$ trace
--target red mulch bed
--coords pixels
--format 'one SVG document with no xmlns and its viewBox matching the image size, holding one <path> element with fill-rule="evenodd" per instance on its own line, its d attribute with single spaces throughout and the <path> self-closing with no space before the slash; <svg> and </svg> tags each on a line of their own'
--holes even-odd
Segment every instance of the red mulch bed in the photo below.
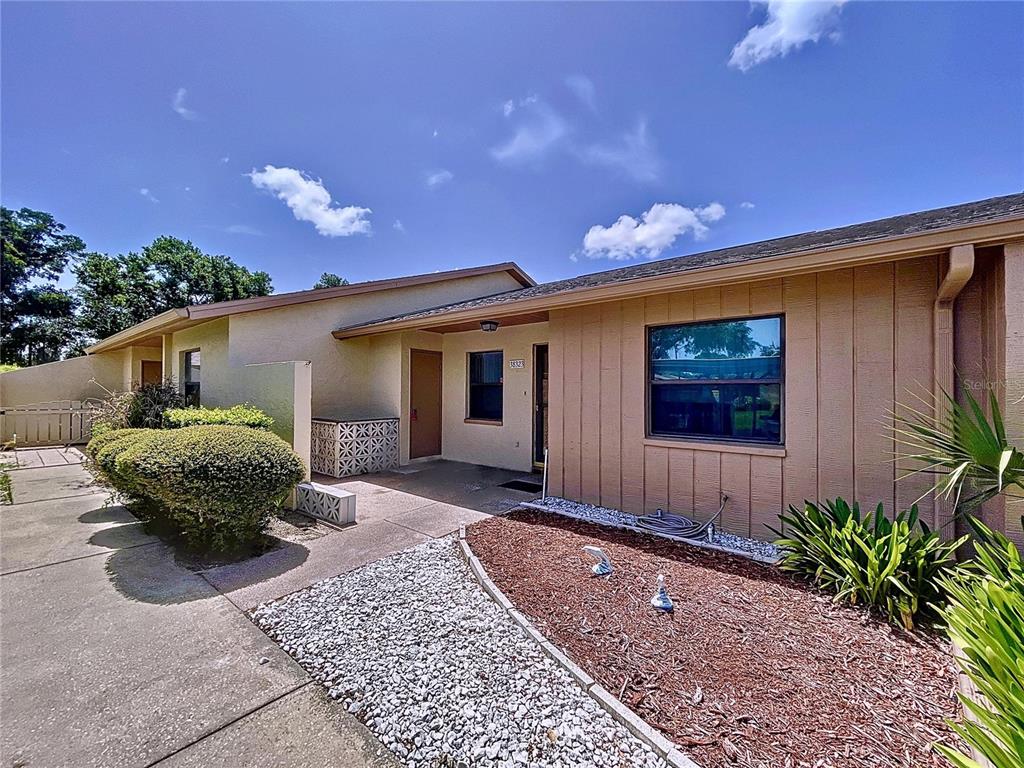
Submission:
<svg viewBox="0 0 1024 768">
<path fill-rule="evenodd" d="M 943 639 L 929 634 L 902 632 L 860 610 L 838 606 L 777 570 L 744 559 L 537 512 L 518 512 L 472 525 L 467 533 L 470 545 L 500 588 L 536 625 L 600 683 L 681 746 L 702 766 L 815 767 L 946 766 L 930 747 L 932 741 L 956 742 L 944 721 L 959 714 L 954 698 L 955 666 Z M 608 580 L 590 577 L 591 559 L 580 550 L 585 543 L 602 546 L 617 569 Z M 673 615 L 658 613 L 649 604 L 659 572 L 664 574 L 676 607 Z"/>
</svg>

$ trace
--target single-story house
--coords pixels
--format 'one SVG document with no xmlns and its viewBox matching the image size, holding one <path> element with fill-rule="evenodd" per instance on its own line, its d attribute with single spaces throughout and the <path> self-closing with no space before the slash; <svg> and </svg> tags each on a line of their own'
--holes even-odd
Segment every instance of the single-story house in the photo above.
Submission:
<svg viewBox="0 0 1024 768">
<path fill-rule="evenodd" d="M 109 359 L 122 374 L 121 386 L 159 374 L 174 377 L 194 402 L 215 406 L 247 401 L 266 409 L 316 473 L 344 475 L 436 457 L 527 471 L 547 465 L 549 493 L 631 512 L 661 508 L 704 517 L 717 509 L 721 491 L 729 496 L 722 523 L 731 532 L 765 538 L 785 505 L 835 496 L 904 509 L 928 490 L 929 477 L 905 474 L 895 457 L 892 413 L 909 404 L 921 409 L 939 389 L 996 393 L 1012 434 L 1024 435 L 1024 193 L 821 231 L 817 231 L 537 284 L 515 264 L 508 263 L 171 310 L 94 344 L 85 360 Z M 1018 512 L 994 501 L 985 508 L 987 522 L 1019 536 Z M 924 520 L 943 526 L 952 518 L 949 505 L 926 494 L 919 502 Z M 7 405 L 14 389 L 32 389 L 32 370 L 0 378 Z"/>
</svg>

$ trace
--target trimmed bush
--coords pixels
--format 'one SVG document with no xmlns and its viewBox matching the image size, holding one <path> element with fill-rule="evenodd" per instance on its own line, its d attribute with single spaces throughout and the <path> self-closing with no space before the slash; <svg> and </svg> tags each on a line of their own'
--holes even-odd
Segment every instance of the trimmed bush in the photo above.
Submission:
<svg viewBox="0 0 1024 768">
<path fill-rule="evenodd" d="M 140 489 L 133 486 L 129 478 L 118 475 L 115 462 L 122 453 L 137 442 L 149 439 L 155 430 L 136 428 L 108 430 L 92 438 L 86 447 L 86 454 L 91 460 L 90 465 L 95 475 L 105 484 L 112 487 L 128 499 L 140 500 L 142 493 Z"/>
<path fill-rule="evenodd" d="M 916 506 L 888 520 L 880 503 L 874 514 L 862 518 L 857 502 L 851 507 L 841 497 L 820 506 L 807 501 L 803 512 L 790 505 L 788 513 L 780 516 L 786 532 L 775 542 L 783 551 L 780 566 L 783 570 L 804 576 L 823 589 L 835 593 L 835 601 L 864 605 L 878 609 L 893 623 L 912 629 L 916 621 L 935 618 L 944 596 L 939 580 L 955 566 L 955 551 L 968 537 L 946 543 L 919 520 Z"/>
<path fill-rule="evenodd" d="M 248 404 L 239 404 L 226 409 L 198 407 L 168 409 L 163 416 L 163 425 L 167 428 L 180 428 L 201 425 L 224 425 L 241 426 L 270 431 L 273 425 L 273 419 L 261 410 Z"/>
<path fill-rule="evenodd" d="M 98 475 L 123 494 L 140 502 L 148 517 L 160 516 L 197 548 L 225 551 L 256 542 L 265 531 L 274 511 L 304 475 L 303 462 L 285 441 L 266 431 L 236 426 L 210 425 L 168 430 L 122 430 L 96 438 L 87 447 Z"/>
</svg>

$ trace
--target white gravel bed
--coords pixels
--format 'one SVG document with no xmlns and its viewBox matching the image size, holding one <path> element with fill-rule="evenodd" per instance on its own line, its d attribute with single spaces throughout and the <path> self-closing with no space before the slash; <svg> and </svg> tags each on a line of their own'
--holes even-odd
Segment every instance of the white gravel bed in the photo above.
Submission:
<svg viewBox="0 0 1024 768">
<path fill-rule="evenodd" d="M 554 663 L 479 586 L 460 555 L 456 541 L 451 537 L 429 542 L 255 609 L 251 618 L 354 714 L 407 766 L 418 768 L 502 768 L 665 767 L 665 762 L 606 713 L 563 669 Z"/>
<path fill-rule="evenodd" d="M 617 510 L 565 499 L 560 497 L 549 496 L 521 505 L 533 509 L 558 514 L 576 519 L 619 528 L 624 528 L 652 535 L 662 535 L 637 526 L 637 516 Z M 767 563 L 773 563 L 781 557 L 781 550 L 771 543 L 722 532 L 715 527 L 713 536 L 710 540 L 704 539 L 697 540 L 671 536 L 663 537 L 704 548 L 713 549 L 749 557 Z"/>
</svg>

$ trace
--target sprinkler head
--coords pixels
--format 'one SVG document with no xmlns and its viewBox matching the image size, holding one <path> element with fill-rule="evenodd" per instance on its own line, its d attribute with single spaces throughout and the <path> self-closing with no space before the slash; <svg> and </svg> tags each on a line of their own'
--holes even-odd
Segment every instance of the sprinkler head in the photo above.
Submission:
<svg viewBox="0 0 1024 768">
<path fill-rule="evenodd" d="M 658 580 L 658 586 L 656 594 L 652 598 L 650 602 L 653 607 L 661 611 L 668 612 L 672 612 L 674 608 L 673 602 L 669 596 L 666 588 L 664 576 L 659 573 Z"/>
<path fill-rule="evenodd" d="M 598 561 L 590 568 L 594 576 L 606 576 L 611 575 L 613 571 L 613 567 L 609 557 L 603 550 L 598 547 L 590 545 L 583 546 L 583 551 Z"/>
</svg>

